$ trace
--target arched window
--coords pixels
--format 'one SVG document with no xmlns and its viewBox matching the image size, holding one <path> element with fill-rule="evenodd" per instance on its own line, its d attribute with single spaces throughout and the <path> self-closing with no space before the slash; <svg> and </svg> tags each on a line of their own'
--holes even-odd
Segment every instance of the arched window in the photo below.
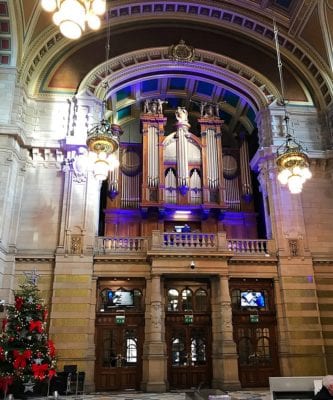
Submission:
<svg viewBox="0 0 333 400">
<path fill-rule="evenodd" d="M 193 310 L 193 295 L 192 290 L 188 289 L 183 289 L 185 290 L 182 290 L 181 294 L 182 310 L 184 311 Z"/>
<path fill-rule="evenodd" d="M 168 292 L 168 311 L 178 311 L 179 309 L 179 292 L 175 289 L 169 289 Z"/>
<path fill-rule="evenodd" d="M 207 311 L 208 309 L 208 297 L 207 292 L 203 289 L 199 288 L 195 293 L 195 306 L 196 311 L 201 312 Z"/>
</svg>

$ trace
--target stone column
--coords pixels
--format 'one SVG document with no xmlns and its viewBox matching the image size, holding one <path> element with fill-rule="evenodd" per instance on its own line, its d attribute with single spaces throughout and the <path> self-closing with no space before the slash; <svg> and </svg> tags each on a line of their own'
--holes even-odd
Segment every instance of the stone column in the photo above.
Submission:
<svg viewBox="0 0 333 400">
<path fill-rule="evenodd" d="M 163 307 L 161 282 L 160 275 L 153 275 L 150 280 L 147 281 L 146 304 L 145 325 L 145 341 L 143 351 L 143 373 L 142 390 L 149 392 L 165 392 L 167 388 L 167 362 L 166 358 L 165 333 L 164 323 L 165 315 Z"/>
<path fill-rule="evenodd" d="M 220 276 L 220 278 L 212 283 L 212 336 L 213 340 L 212 345 L 212 352 L 213 372 L 212 387 L 227 390 L 234 390 L 240 388 L 240 383 L 238 375 L 238 365 L 237 361 L 238 357 L 235 343 L 233 339 L 232 314 L 228 280 L 227 276 Z"/>
</svg>

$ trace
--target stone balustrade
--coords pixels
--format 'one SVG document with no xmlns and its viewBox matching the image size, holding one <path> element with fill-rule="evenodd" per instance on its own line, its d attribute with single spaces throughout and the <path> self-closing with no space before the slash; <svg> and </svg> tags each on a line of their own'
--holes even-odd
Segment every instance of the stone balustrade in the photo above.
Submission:
<svg viewBox="0 0 333 400">
<path fill-rule="evenodd" d="M 214 253 L 225 252 L 234 256 L 249 256 L 254 255 L 267 257 L 274 253 L 273 245 L 273 241 L 262 239 L 232 239 L 226 238 L 225 233 L 221 232 L 216 234 L 212 233 L 181 233 L 153 231 L 151 238 L 145 237 L 120 237 L 116 236 L 110 237 L 97 237 L 94 251 L 96 255 L 107 254 L 128 253 L 139 253 L 143 254 L 149 251 L 157 251 L 180 252 L 188 250 L 195 252 L 209 251 Z"/>
<path fill-rule="evenodd" d="M 148 239 L 144 237 L 122 237 L 115 236 L 111 237 L 97 237 L 97 244 L 94 250 L 96 254 L 119 253 L 143 253 L 147 252 L 148 248 Z"/>
<path fill-rule="evenodd" d="M 227 239 L 228 249 L 228 250 L 233 252 L 237 254 L 260 254 L 269 255 L 268 242 L 268 240 L 258 239 Z"/>
</svg>

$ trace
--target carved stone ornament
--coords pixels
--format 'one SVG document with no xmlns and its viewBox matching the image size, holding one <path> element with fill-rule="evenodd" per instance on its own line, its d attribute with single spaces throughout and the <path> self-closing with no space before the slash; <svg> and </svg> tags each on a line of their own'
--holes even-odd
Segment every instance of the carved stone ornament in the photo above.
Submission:
<svg viewBox="0 0 333 400">
<path fill-rule="evenodd" d="M 180 42 L 176 45 L 172 45 L 169 49 L 169 56 L 171 60 L 181 62 L 193 62 L 195 59 L 195 52 L 193 47 L 186 45 L 184 40 L 180 40 Z"/>
<path fill-rule="evenodd" d="M 71 240 L 71 253 L 74 254 L 81 254 L 82 250 L 82 239 L 81 235 L 72 235 Z"/>
</svg>

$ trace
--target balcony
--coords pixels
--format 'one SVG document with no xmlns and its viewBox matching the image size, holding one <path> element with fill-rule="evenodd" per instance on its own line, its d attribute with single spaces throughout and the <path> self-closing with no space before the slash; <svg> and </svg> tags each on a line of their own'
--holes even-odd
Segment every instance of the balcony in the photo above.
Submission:
<svg viewBox="0 0 333 400">
<path fill-rule="evenodd" d="M 182 255 L 198 255 L 207 253 L 216 255 L 217 256 L 221 255 L 231 257 L 239 257 L 252 259 L 254 257 L 269 257 L 276 252 L 274 250 L 275 243 L 273 240 L 257 239 L 234 239 L 226 238 L 225 232 L 213 233 L 180 233 L 153 231 L 151 237 L 97 237 L 94 251 L 95 257 L 110 255 L 114 256 L 118 255 L 131 257 L 135 255 L 143 257 L 149 255 L 165 254 Z"/>
</svg>

